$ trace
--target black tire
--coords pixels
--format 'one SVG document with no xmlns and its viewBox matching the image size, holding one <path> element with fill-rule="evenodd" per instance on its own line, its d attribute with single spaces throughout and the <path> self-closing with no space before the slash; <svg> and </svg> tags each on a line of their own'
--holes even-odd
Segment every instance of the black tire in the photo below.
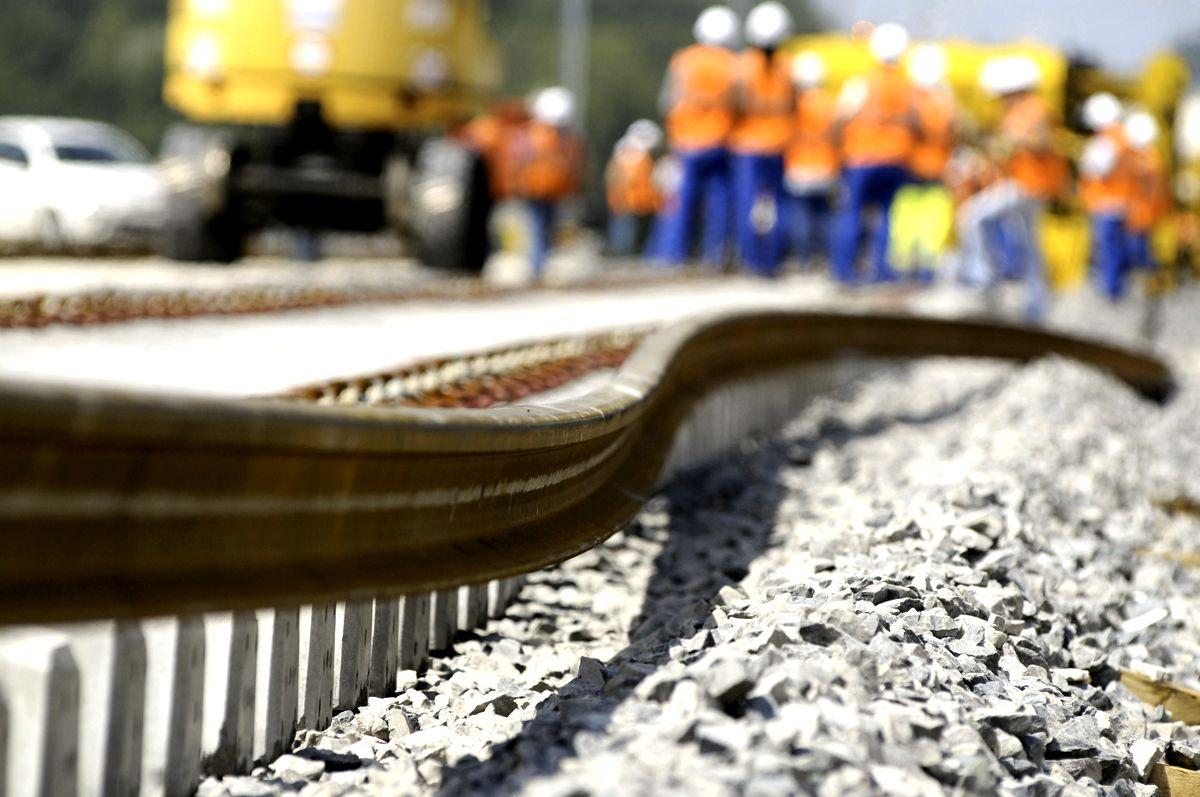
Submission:
<svg viewBox="0 0 1200 797">
<path fill-rule="evenodd" d="M 233 263 L 244 256 L 246 229 L 230 187 L 230 165 L 234 160 L 236 146 L 233 136 L 224 130 L 180 124 L 172 126 L 164 137 L 161 153 L 162 162 L 186 177 L 175 186 L 166 221 L 161 231 L 157 248 L 160 254 L 170 259 L 187 262 Z M 206 165 L 207 160 L 223 155 L 226 169 L 214 176 Z"/>
<path fill-rule="evenodd" d="M 159 249 L 160 254 L 170 259 L 185 262 L 215 262 L 229 264 L 242 258 L 245 250 L 245 232 L 235 216 L 225 213 L 215 218 L 205 218 L 198 208 L 173 208 L 168 221 L 162 231 Z"/>
<path fill-rule="evenodd" d="M 425 143 L 419 150 L 408 191 L 404 227 L 417 257 L 431 267 L 477 273 L 482 272 L 489 253 L 488 226 L 492 205 L 484 163 L 476 153 L 450 140 L 436 139 Z"/>
</svg>

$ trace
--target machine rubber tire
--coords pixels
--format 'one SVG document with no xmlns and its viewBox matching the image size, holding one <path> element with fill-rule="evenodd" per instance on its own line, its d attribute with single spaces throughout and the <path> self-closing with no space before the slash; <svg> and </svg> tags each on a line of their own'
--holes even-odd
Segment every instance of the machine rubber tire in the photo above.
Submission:
<svg viewBox="0 0 1200 797">
<path fill-rule="evenodd" d="M 231 263 L 243 257 L 247 231 L 230 188 L 229 165 L 233 162 L 236 145 L 233 136 L 225 130 L 180 124 L 171 127 L 164 138 L 161 155 L 163 163 L 189 176 L 176 190 L 170 201 L 167 220 L 161 231 L 158 249 L 163 256 L 177 261 Z M 218 164 L 223 159 L 226 165 L 225 170 L 214 176 L 206 165 L 216 155 Z"/>
<path fill-rule="evenodd" d="M 245 244 L 245 232 L 234 216 L 226 214 L 213 218 L 205 218 L 198 212 L 179 209 L 173 211 L 163 231 L 159 249 L 161 255 L 173 260 L 187 262 L 205 262 L 232 263 L 244 256 Z"/>
<path fill-rule="evenodd" d="M 425 143 L 418 152 L 408 192 L 405 228 L 417 257 L 431 267 L 477 273 L 482 272 L 489 253 L 488 226 L 492 203 L 484 163 L 477 154 L 457 143 L 446 139 L 435 139 Z"/>
</svg>

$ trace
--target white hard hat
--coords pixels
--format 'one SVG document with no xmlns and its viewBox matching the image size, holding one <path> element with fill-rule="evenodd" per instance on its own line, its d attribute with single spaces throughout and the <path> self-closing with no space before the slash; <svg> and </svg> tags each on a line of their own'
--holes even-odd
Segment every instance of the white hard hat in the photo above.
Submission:
<svg viewBox="0 0 1200 797">
<path fill-rule="evenodd" d="M 573 122 L 575 110 L 575 102 L 573 94 L 567 89 L 562 87 L 551 87 L 538 92 L 533 100 L 531 114 L 536 121 L 549 125 L 559 127 L 569 126 Z"/>
<path fill-rule="evenodd" d="M 892 64 L 899 62 L 908 48 L 909 44 L 909 34 L 904 27 L 896 23 L 885 23 L 878 26 L 871 35 L 870 42 L 870 49 L 875 58 L 883 63 Z"/>
<path fill-rule="evenodd" d="M 861 76 L 851 78 L 844 83 L 837 101 L 837 111 L 839 116 L 844 117 L 852 116 L 861 110 L 869 98 L 870 89 L 867 79 Z"/>
<path fill-rule="evenodd" d="M 1182 157 L 1189 160 L 1200 159 L 1200 95 L 1192 94 L 1181 102 L 1177 117 L 1176 128 L 1177 146 Z"/>
<path fill-rule="evenodd" d="M 738 36 L 739 20 L 735 12 L 729 7 L 722 5 L 717 5 L 705 9 L 698 18 L 693 29 L 694 37 L 698 43 L 706 46 L 733 49 L 738 46 Z"/>
<path fill-rule="evenodd" d="M 1115 169 L 1119 158 L 1119 153 L 1116 145 L 1109 137 L 1099 137 L 1087 142 L 1080 157 L 1079 165 L 1080 171 L 1085 177 L 1096 179 L 1107 177 Z"/>
<path fill-rule="evenodd" d="M 1119 123 L 1123 110 L 1119 100 L 1109 92 L 1102 92 L 1089 97 L 1084 104 L 1082 110 L 1082 118 L 1085 125 L 1093 131 L 1099 131 Z"/>
<path fill-rule="evenodd" d="M 946 52 L 941 46 L 934 44 L 927 44 L 916 47 L 910 55 L 908 63 L 908 73 L 917 85 L 925 87 L 932 87 L 942 84 L 945 80 L 948 64 Z"/>
<path fill-rule="evenodd" d="M 793 81 L 802 88 L 813 88 L 821 85 L 825 82 L 826 68 L 824 61 L 818 54 L 811 52 L 800 53 L 793 61 L 792 70 Z"/>
<path fill-rule="evenodd" d="M 1024 54 L 1011 57 L 1008 68 L 1009 72 L 1008 93 L 1034 90 L 1041 83 L 1042 75 L 1041 69 L 1035 60 Z"/>
<path fill-rule="evenodd" d="M 979 81 L 981 87 L 990 94 L 997 95 L 1003 94 L 1008 81 L 1006 71 L 1008 58 L 992 58 L 985 62 L 980 72 Z"/>
<path fill-rule="evenodd" d="M 630 140 L 630 144 L 646 150 L 654 150 L 662 144 L 664 138 L 662 130 L 658 124 L 649 119 L 639 119 L 630 125 L 625 137 Z"/>
<path fill-rule="evenodd" d="M 1018 55 L 992 58 L 985 64 L 980 77 L 980 83 L 985 90 L 994 95 L 1001 96 L 1035 89 L 1041 81 L 1041 70 L 1035 61 L 1027 56 Z"/>
<path fill-rule="evenodd" d="M 783 4 L 774 0 L 770 0 L 756 6 L 747 17 L 745 27 L 745 39 L 752 46 L 764 49 L 776 48 L 783 44 L 791 34 L 793 25 L 792 15 Z"/>
<path fill-rule="evenodd" d="M 1157 141 L 1160 131 L 1159 125 L 1153 115 L 1145 111 L 1138 111 L 1131 114 L 1125 122 L 1125 133 L 1131 145 L 1138 149 L 1144 149 L 1150 147 Z"/>
</svg>

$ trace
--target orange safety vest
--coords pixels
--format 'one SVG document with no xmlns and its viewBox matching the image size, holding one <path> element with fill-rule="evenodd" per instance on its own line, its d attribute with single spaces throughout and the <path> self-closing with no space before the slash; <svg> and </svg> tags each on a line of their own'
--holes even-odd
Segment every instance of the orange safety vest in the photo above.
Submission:
<svg viewBox="0 0 1200 797">
<path fill-rule="evenodd" d="M 742 54 L 737 71 L 737 95 L 739 115 L 730 137 L 730 148 L 737 153 L 757 155 L 783 155 L 792 138 L 796 99 L 790 72 L 789 59 L 782 53 L 774 53 L 768 61 L 766 53 L 758 49 L 750 49 Z"/>
<path fill-rule="evenodd" d="M 1102 177 L 1080 177 L 1080 192 L 1087 210 L 1093 214 L 1116 213 L 1127 213 L 1134 190 L 1134 180 L 1132 152 L 1121 125 L 1116 125 L 1097 134 L 1093 139 L 1108 139 L 1116 149 L 1116 163 L 1108 174 Z"/>
<path fill-rule="evenodd" d="M 1005 114 L 1001 127 L 1002 132 L 1015 146 L 1006 165 L 1006 172 L 1027 194 L 1039 200 L 1050 201 L 1064 195 L 1070 179 L 1070 168 L 1066 157 L 1052 149 L 1052 144 L 1060 123 L 1057 113 L 1041 96 L 1030 93 L 1013 103 Z"/>
<path fill-rule="evenodd" d="M 523 198 L 547 201 L 557 201 L 573 195 L 579 188 L 582 166 L 582 145 L 573 134 L 539 122 L 534 122 L 528 126 L 516 149 L 518 194 Z"/>
<path fill-rule="evenodd" d="M 836 176 L 840 168 L 839 157 L 835 141 L 836 107 L 836 96 L 829 90 L 814 88 L 798 94 L 793 137 L 785 155 L 786 172 L 794 179 L 817 182 L 831 179 Z"/>
<path fill-rule="evenodd" d="M 671 61 L 668 72 L 668 86 L 672 105 L 666 115 L 666 129 L 670 146 L 677 151 L 696 151 L 724 147 L 734 124 L 734 96 L 737 56 L 726 49 L 701 45 L 694 45 L 677 52 Z"/>
<path fill-rule="evenodd" d="M 1148 233 L 1169 214 L 1171 207 L 1171 195 L 1168 174 L 1161 151 L 1156 147 L 1151 147 L 1131 152 L 1132 176 L 1132 190 L 1127 217 L 1127 225 L 1133 232 Z"/>
<path fill-rule="evenodd" d="M 955 147 L 955 123 L 957 108 L 954 96 L 949 90 L 934 88 L 914 90 L 915 107 L 921 135 L 913 147 L 910 163 L 910 167 L 914 174 L 925 180 L 941 180 Z"/>
<path fill-rule="evenodd" d="M 867 77 L 866 96 L 864 103 L 845 124 L 842 131 L 843 156 L 847 165 L 855 167 L 895 164 L 909 165 L 917 138 L 916 132 L 918 125 L 913 88 L 904 72 L 898 66 L 882 65 Z"/>
<path fill-rule="evenodd" d="M 517 119 L 508 119 L 491 114 L 474 119 L 465 130 L 466 143 L 481 155 L 487 167 L 490 192 L 495 200 L 509 199 L 518 192 L 514 145 L 522 133 L 525 121 Z"/>
<path fill-rule="evenodd" d="M 661 196 L 654 184 L 654 160 L 650 153 L 637 148 L 620 148 L 614 153 L 606 171 L 607 196 L 610 210 L 614 215 L 651 215 L 657 212 L 661 205 Z"/>
</svg>

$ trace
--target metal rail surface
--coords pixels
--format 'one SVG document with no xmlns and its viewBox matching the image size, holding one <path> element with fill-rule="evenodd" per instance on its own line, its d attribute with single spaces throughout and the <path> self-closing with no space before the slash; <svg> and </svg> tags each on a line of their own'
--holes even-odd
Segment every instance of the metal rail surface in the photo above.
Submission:
<svg viewBox="0 0 1200 797">
<path fill-rule="evenodd" d="M 677 431 L 697 403 L 722 386 L 845 357 L 972 356 L 1024 361 L 1055 354 L 1106 369 L 1146 396 L 1162 400 L 1171 391 L 1171 374 L 1152 356 L 1043 332 L 980 322 L 889 316 L 773 313 L 728 315 L 691 320 L 653 333 L 636 349 L 607 386 L 570 403 L 475 410 L 331 405 L 291 400 L 187 400 L 55 387 L 0 386 L 0 623 L 67 621 L 273 606 L 423 592 L 531 572 L 588 550 L 628 523 L 657 483 Z"/>
<path fill-rule="evenodd" d="M 398 281 L 342 286 L 315 284 L 248 285 L 221 289 L 105 289 L 63 294 L 40 294 L 16 297 L 0 297 L 0 329 L 38 329 L 55 326 L 91 327 L 147 320 L 171 320 L 224 316 L 245 316 L 305 310 L 315 310 L 368 305 L 388 305 L 425 300 L 442 301 L 480 301 L 536 292 L 567 292 L 626 287 L 648 287 L 688 282 L 716 281 L 723 278 L 692 269 L 663 273 L 630 271 L 606 274 L 559 285 L 508 286 L 491 284 L 477 278 L 462 277 L 420 281 Z"/>
</svg>

